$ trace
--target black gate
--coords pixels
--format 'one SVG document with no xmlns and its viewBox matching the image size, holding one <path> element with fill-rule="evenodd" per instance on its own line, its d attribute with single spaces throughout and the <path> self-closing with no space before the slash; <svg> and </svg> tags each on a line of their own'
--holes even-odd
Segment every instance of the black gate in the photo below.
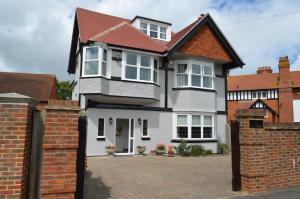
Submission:
<svg viewBox="0 0 300 199">
<path fill-rule="evenodd" d="M 233 191 L 240 191 L 241 189 L 241 183 L 240 164 L 240 152 L 239 133 L 239 122 L 237 121 L 232 121 L 231 124 L 231 140 L 232 158 L 232 187 Z"/>
<path fill-rule="evenodd" d="M 31 140 L 31 153 L 30 168 L 29 185 L 29 189 L 28 198 L 31 199 L 39 199 L 40 197 L 40 183 L 41 171 L 41 167 L 43 148 L 44 127 L 43 122 L 43 118 L 41 112 L 37 110 L 36 109 L 33 113 L 32 135 Z"/>
<path fill-rule="evenodd" d="M 76 165 L 77 177 L 76 190 L 75 199 L 83 199 L 84 189 L 84 183 L 86 156 L 86 132 L 87 122 L 86 117 L 79 117 L 78 125 L 79 135 L 79 139 L 78 143 L 79 145 L 77 151 L 77 161 Z"/>
</svg>

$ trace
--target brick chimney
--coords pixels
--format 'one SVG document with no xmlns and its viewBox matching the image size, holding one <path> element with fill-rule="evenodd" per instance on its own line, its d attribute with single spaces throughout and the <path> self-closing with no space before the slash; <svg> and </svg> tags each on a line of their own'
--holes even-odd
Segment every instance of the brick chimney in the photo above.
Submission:
<svg viewBox="0 0 300 199">
<path fill-rule="evenodd" d="M 289 123 L 293 122 L 293 101 L 292 82 L 290 76 L 290 65 L 288 56 L 284 56 L 286 57 L 280 57 L 279 60 L 279 66 L 278 64 L 279 70 L 279 78 L 278 82 L 279 96 L 279 122 L 285 122 Z"/>
<path fill-rule="evenodd" d="M 269 66 L 261 66 L 263 67 L 258 67 L 257 72 L 257 74 L 268 73 L 272 73 L 273 72 L 271 67 Z"/>
</svg>

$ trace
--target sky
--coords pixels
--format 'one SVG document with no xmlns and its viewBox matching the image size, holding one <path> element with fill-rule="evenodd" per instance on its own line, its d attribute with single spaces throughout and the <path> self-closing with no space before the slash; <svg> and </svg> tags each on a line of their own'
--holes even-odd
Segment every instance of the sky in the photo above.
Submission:
<svg viewBox="0 0 300 199">
<path fill-rule="evenodd" d="M 76 6 L 108 14 L 131 19 L 136 15 L 152 18 L 172 23 L 172 30 L 176 32 L 195 20 L 203 13 L 210 13 L 223 33 L 246 64 L 242 69 L 234 69 L 230 74 L 244 74 L 255 73 L 258 66 L 271 66 L 274 71 L 278 71 L 278 60 L 280 56 L 289 55 L 292 70 L 300 70 L 300 1 L 295 0 L 196 0 L 91 0 L 0 0 L 0 71 L 5 71 L 56 74 L 59 80 L 73 79 L 67 72 L 67 68 Z"/>
</svg>

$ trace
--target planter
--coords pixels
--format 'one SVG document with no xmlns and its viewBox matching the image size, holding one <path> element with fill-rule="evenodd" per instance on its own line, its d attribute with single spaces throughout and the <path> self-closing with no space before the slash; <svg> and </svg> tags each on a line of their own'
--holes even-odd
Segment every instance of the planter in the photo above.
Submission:
<svg viewBox="0 0 300 199">
<path fill-rule="evenodd" d="M 174 153 L 175 155 L 174 151 L 168 151 L 168 157 L 174 157 Z"/>
<path fill-rule="evenodd" d="M 165 150 L 156 150 L 155 153 L 156 151 L 156 155 L 163 155 L 165 152 Z"/>
<path fill-rule="evenodd" d="M 115 153 L 115 149 L 113 148 L 106 148 L 106 151 L 109 156 L 114 154 Z"/>
<path fill-rule="evenodd" d="M 143 155 L 146 150 L 146 146 L 139 146 L 138 145 L 137 150 L 140 155 Z"/>
</svg>

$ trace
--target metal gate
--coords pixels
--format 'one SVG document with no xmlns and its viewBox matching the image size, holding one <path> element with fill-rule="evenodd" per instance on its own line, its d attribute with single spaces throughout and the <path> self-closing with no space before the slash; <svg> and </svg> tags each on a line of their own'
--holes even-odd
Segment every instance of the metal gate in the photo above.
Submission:
<svg viewBox="0 0 300 199">
<path fill-rule="evenodd" d="M 78 126 L 79 133 L 79 137 L 77 153 L 77 161 L 76 165 L 77 179 L 76 188 L 75 199 L 83 199 L 84 189 L 84 178 L 85 174 L 86 154 L 86 134 L 87 122 L 86 117 L 79 117 Z"/>
<path fill-rule="evenodd" d="M 31 146 L 31 151 L 30 168 L 29 185 L 29 189 L 28 198 L 31 199 L 39 199 L 40 197 L 40 189 L 41 167 L 42 161 L 43 147 L 43 143 L 44 131 L 43 118 L 41 112 L 38 110 L 34 110 L 33 113 L 33 123 L 32 127 Z"/>
<path fill-rule="evenodd" d="M 232 158 L 232 190 L 235 191 L 240 191 L 241 189 L 241 183 L 240 164 L 240 152 L 239 133 L 239 122 L 237 121 L 231 121 L 231 140 Z"/>
</svg>

